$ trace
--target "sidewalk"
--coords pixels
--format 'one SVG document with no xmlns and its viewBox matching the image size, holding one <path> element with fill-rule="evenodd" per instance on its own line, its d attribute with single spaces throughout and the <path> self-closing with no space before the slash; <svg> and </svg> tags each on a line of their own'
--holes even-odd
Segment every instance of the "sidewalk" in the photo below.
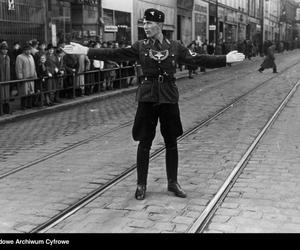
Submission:
<svg viewBox="0 0 300 250">
<path fill-rule="evenodd" d="M 97 101 L 125 94 L 132 93 L 136 91 L 137 85 L 131 87 L 102 92 L 95 94 L 89 96 L 77 97 L 73 99 L 63 99 L 63 103 L 57 104 L 53 106 L 49 107 L 43 106 L 45 107 L 36 107 L 31 109 L 21 110 L 15 110 L 12 115 L 8 115 L 10 114 L 0 116 L 0 124 L 3 123 L 13 121 L 19 119 L 27 118 L 42 114 L 45 114 L 50 112 L 54 112 L 58 110 L 67 109 L 81 104 L 86 103 Z M 176 80 L 188 77 L 188 70 L 183 70 L 175 73 Z"/>
</svg>

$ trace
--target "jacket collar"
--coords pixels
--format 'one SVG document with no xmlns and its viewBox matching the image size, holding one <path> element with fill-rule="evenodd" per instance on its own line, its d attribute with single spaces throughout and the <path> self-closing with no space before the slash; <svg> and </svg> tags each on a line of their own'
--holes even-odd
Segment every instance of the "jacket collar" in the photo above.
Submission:
<svg viewBox="0 0 300 250">
<path fill-rule="evenodd" d="M 164 37 L 162 41 L 162 48 L 167 49 L 171 48 L 170 47 L 171 42 L 169 41 L 170 40 Z M 157 39 L 147 38 L 149 39 L 145 39 L 144 42 L 145 45 L 154 45 L 154 43 L 155 43 Z"/>
</svg>

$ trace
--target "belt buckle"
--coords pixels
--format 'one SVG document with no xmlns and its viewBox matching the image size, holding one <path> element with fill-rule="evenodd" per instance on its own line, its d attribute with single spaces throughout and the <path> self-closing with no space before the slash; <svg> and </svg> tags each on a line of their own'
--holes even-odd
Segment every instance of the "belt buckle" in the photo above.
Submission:
<svg viewBox="0 0 300 250">
<path fill-rule="evenodd" d="M 158 78 L 158 83 L 163 83 L 164 79 L 165 78 L 161 75 L 159 75 Z"/>
</svg>

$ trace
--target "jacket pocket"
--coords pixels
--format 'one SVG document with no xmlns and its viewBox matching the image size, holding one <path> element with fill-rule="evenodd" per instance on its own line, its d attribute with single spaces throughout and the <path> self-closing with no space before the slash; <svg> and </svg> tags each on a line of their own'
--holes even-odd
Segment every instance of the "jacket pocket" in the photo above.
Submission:
<svg viewBox="0 0 300 250">
<path fill-rule="evenodd" d="M 150 81 L 146 81 L 144 80 L 139 86 L 137 90 L 136 97 L 137 100 L 142 100 L 151 98 L 153 94 L 152 92 L 153 90 L 152 91 L 153 83 Z"/>
<path fill-rule="evenodd" d="M 161 86 L 161 95 L 164 100 L 164 101 L 171 102 L 171 103 L 178 102 L 179 97 L 179 93 L 178 88 L 175 83 L 171 82 L 167 82 L 169 83 L 163 83 Z"/>
</svg>

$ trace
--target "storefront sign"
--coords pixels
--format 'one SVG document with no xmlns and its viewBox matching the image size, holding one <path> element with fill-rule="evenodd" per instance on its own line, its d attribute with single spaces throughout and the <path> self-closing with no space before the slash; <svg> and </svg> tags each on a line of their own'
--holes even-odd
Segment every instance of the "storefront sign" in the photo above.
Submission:
<svg viewBox="0 0 300 250">
<path fill-rule="evenodd" d="M 107 32 L 118 32 L 118 27 L 113 25 L 107 25 L 105 26 L 104 27 L 104 31 Z"/>
<path fill-rule="evenodd" d="M 98 4 L 98 0 L 77 0 L 77 3 L 87 5 L 93 6 L 97 6 Z"/>
<path fill-rule="evenodd" d="M 89 35 L 92 36 L 96 36 L 96 31 L 94 30 L 89 30 Z"/>
<path fill-rule="evenodd" d="M 216 25 L 209 25 L 209 30 L 216 30 Z"/>
<path fill-rule="evenodd" d="M 126 25 L 117 25 L 118 28 L 122 28 L 127 29 L 129 27 Z"/>
</svg>

